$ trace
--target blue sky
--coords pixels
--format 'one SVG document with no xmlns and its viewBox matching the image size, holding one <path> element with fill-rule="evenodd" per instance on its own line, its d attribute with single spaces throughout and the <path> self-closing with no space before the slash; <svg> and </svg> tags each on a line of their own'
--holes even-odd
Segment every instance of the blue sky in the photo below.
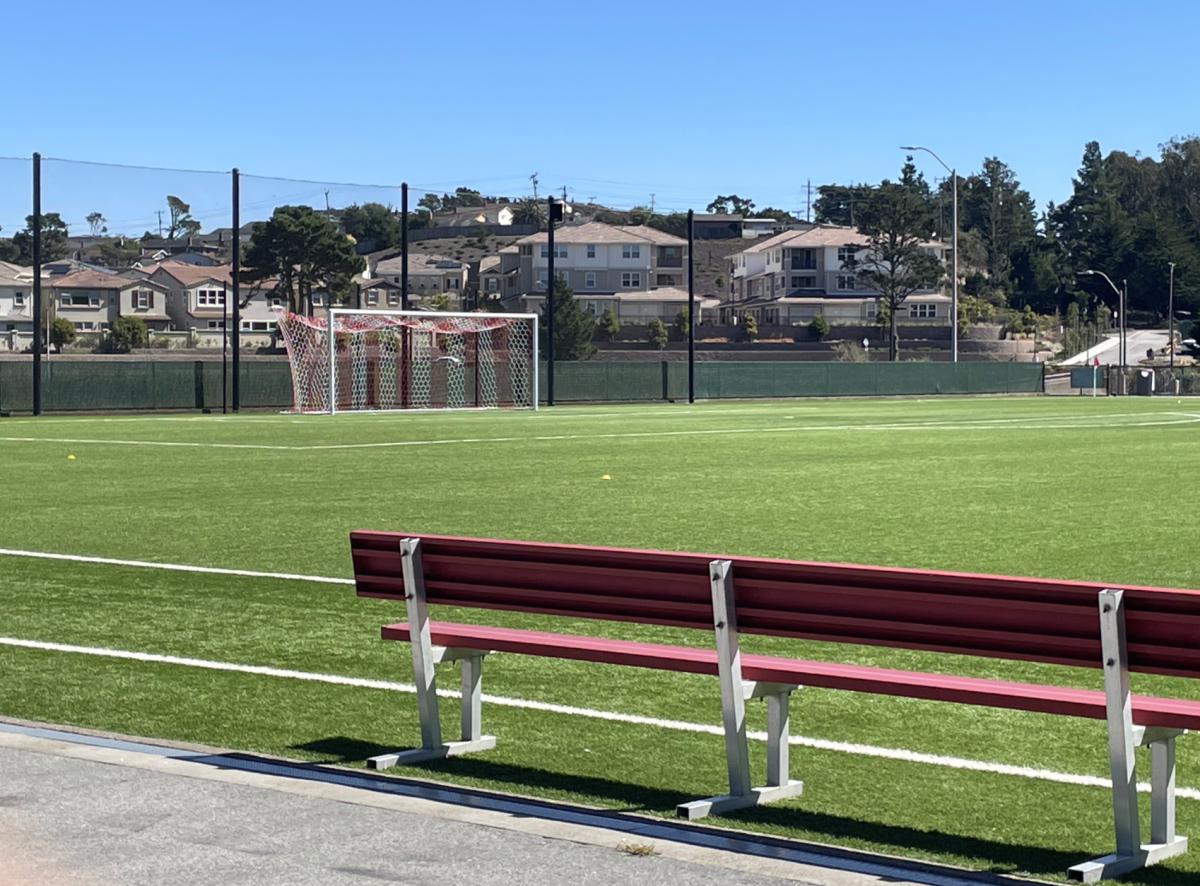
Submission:
<svg viewBox="0 0 1200 886">
<path fill-rule="evenodd" d="M 1194 62 L 1200 3 L 1174 0 L 1066 2 L 816 1 L 543 3 L 237 1 L 143 7 L 68 1 L 56 4 L 10 3 L 4 12 L 7 72 L 0 156 L 69 158 L 114 163 L 242 172 L 284 178 L 391 185 L 408 180 L 416 193 L 466 184 L 488 193 L 521 196 L 536 171 L 541 186 L 624 207 L 652 200 L 663 210 L 702 209 L 716 193 L 735 194 L 794 211 L 804 207 L 806 183 L 875 181 L 898 172 L 902 144 L 926 144 L 962 173 L 977 169 L 985 155 L 1005 160 L 1041 205 L 1066 198 L 1086 141 L 1099 140 L 1102 149 L 1157 154 L 1160 142 L 1200 131 L 1200 80 Z M 169 192 L 188 200 L 206 228 L 228 222 L 228 177 L 114 170 L 46 162 L 44 209 L 60 211 L 78 232 L 87 211 L 103 211 L 112 229 L 133 235 L 153 226 Z M 265 217 L 276 202 L 323 203 L 326 186 L 248 179 L 243 188 L 243 219 Z M 11 234 L 29 211 L 28 164 L 0 159 L 0 236 Z M 331 203 L 399 200 L 396 190 L 331 188 Z M 945 174 L 928 156 L 918 159 L 927 177 Z"/>
</svg>

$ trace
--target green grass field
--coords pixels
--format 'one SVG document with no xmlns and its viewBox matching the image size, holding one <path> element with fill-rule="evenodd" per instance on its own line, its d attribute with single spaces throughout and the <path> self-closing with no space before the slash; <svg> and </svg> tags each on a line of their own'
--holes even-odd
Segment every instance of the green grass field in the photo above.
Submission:
<svg viewBox="0 0 1200 886">
<path fill-rule="evenodd" d="M 1200 466 L 1200 400 L 1000 397 L 928 400 L 743 402 L 559 408 L 532 413 L 59 417 L 0 419 L 1 548 L 348 578 L 348 531 L 360 527 L 843 561 L 1188 587 L 1200 586 L 1195 549 L 1200 520 L 1191 501 Z M 350 764 L 419 741 L 414 697 L 404 692 L 12 644 L 33 641 L 396 682 L 411 679 L 407 647 L 378 640 L 378 625 L 403 618 L 403 606 L 356 598 L 348 585 L 183 572 L 0 554 L 0 714 Z M 1071 864 L 1112 850 L 1111 807 L 1105 788 L 871 754 L 871 747 L 1100 778 L 1108 774 L 1102 723 L 809 688 L 793 700 L 792 733 L 815 741 L 792 748 L 793 776 L 806 782 L 802 797 L 711 821 L 718 824 L 1058 880 Z M 484 678 L 484 725 L 499 741 L 494 751 L 397 772 L 667 817 L 677 802 L 718 793 L 726 786 L 720 735 L 529 707 L 528 701 L 712 726 L 721 721 L 715 679 L 501 655 L 486 660 Z M 1099 687 L 1098 671 L 746 637 L 746 650 Z M 698 633 L 466 611 L 434 616 L 704 645 L 712 639 Z M 1193 883 L 1200 870 L 1200 851 L 1126 878 L 1141 883 Z M 1200 698 L 1200 683 L 1135 675 L 1134 690 Z M 1179 745 L 1179 786 L 1200 789 L 1200 747 L 1187 737 Z M 1200 793 L 1179 798 L 1179 832 L 1200 838 Z M 457 722 L 456 701 L 445 700 L 446 730 Z M 763 707 L 753 703 L 751 728 L 763 728 Z M 754 743 L 759 776 L 766 748 Z"/>
</svg>

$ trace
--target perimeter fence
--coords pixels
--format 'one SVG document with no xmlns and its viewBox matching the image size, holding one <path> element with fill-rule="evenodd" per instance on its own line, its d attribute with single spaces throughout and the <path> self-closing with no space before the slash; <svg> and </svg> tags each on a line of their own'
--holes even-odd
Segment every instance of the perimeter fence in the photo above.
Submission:
<svg viewBox="0 0 1200 886">
<path fill-rule="evenodd" d="M 1041 390 L 1041 365 L 1020 363 L 890 364 L 757 362 L 702 362 L 695 365 L 696 398 L 701 400 L 846 396 L 1037 393 Z M 232 368 L 218 360 L 53 359 L 42 366 L 43 409 L 50 412 L 77 412 L 175 410 L 221 410 L 230 404 Z M 686 362 L 555 362 L 556 403 L 663 401 L 686 401 L 689 395 Z M 288 362 L 277 359 L 243 360 L 237 371 L 243 408 L 284 410 L 292 405 L 292 384 Z M 32 361 L 0 360 L 0 413 L 24 413 L 32 411 Z M 546 364 L 540 365 L 542 399 L 545 403 Z"/>
</svg>

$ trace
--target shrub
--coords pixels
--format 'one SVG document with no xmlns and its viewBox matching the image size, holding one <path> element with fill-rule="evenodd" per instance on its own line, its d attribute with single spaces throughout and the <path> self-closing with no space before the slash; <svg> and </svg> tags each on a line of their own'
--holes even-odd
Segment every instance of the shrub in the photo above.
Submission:
<svg viewBox="0 0 1200 886">
<path fill-rule="evenodd" d="M 757 321 L 753 314 L 747 314 L 743 316 L 742 326 L 744 335 L 747 340 L 752 342 L 756 340 L 758 335 L 758 326 Z"/>
<path fill-rule="evenodd" d="M 611 307 L 606 307 L 599 320 L 598 327 L 601 333 L 604 334 L 608 341 L 614 341 L 616 336 L 620 329 L 620 323 L 617 316 Z"/>
<path fill-rule="evenodd" d="M 140 348 L 146 345 L 148 338 L 147 328 L 144 321 L 140 317 L 132 316 L 118 318 L 112 325 L 110 335 L 110 342 L 113 350 L 120 352 L 127 352 L 135 348 Z"/>
<path fill-rule="evenodd" d="M 50 329 L 50 339 L 53 346 L 60 352 L 63 350 L 64 346 L 68 345 L 75 341 L 77 336 L 75 328 L 73 323 L 63 318 L 55 318 L 52 323 Z"/>
<path fill-rule="evenodd" d="M 846 340 L 836 342 L 834 348 L 835 360 L 841 362 L 868 362 L 868 353 L 862 346 L 853 341 Z"/>
<path fill-rule="evenodd" d="M 817 313 L 813 318 L 808 327 L 809 332 L 814 341 L 820 341 L 828 334 L 830 327 L 828 322 L 823 313 Z"/>
<path fill-rule="evenodd" d="M 660 350 L 665 349 L 668 339 L 668 334 L 665 326 L 659 318 L 655 317 L 649 321 L 647 328 L 647 342 L 654 348 Z"/>
<path fill-rule="evenodd" d="M 688 308 L 684 307 L 679 310 L 674 320 L 674 326 L 677 334 L 680 340 L 687 340 L 689 332 L 689 315 Z"/>
</svg>

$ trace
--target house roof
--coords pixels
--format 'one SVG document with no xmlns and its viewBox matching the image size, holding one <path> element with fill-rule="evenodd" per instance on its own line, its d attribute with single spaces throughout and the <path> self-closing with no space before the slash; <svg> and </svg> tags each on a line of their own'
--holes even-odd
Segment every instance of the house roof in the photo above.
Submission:
<svg viewBox="0 0 1200 886">
<path fill-rule="evenodd" d="M 169 287 L 148 278 L 124 278 L 124 282 L 118 287 L 122 291 L 127 289 L 136 288 L 140 289 L 151 288 L 164 293 L 169 292 Z"/>
<path fill-rule="evenodd" d="M 759 253 L 784 246 L 799 247 L 842 246 L 850 243 L 865 244 L 868 239 L 852 228 L 836 226 L 822 226 L 804 230 L 785 231 L 747 248 L 742 252 L 751 253 Z"/>
<path fill-rule="evenodd" d="M 183 287 L 188 288 L 210 280 L 220 283 L 232 284 L 231 265 L 213 265 L 209 266 L 199 265 L 173 260 L 165 260 L 158 264 L 155 270 L 155 274 L 161 272 L 169 275 Z"/>
<path fill-rule="evenodd" d="M 739 214 L 721 214 L 693 214 L 693 221 L 696 223 L 730 223 L 743 221 L 743 215 Z"/>
<path fill-rule="evenodd" d="M 441 274 L 447 272 L 460 271 L 466 267 L 465 263 L 442 256 L 426 254 L 410 254 L 408 258 L 408 272 L 409 276 L 422 275 Z M 376 265 L 374 273 L 379 276 L 396 276 L 400 274 L 402 266 L 402 257 L 397 257 L 381 261 Z"/>
<path fill-rule="evenodd" d="M 90 269 L 81 269 L 63 275 L 53 280 L 50 285 L 54 289 L 122 289 L 126 285 L 133 282 L 129 278 L 110 273 L 106 273 Z"/>
<path fill-rule="evenodd" d="M 488 272 L 494 269 L 498 271 L 501 261 L 499 255 L 489 255 L 481 258 L 479 264 L 479 272 L 482 273 Z"/>
<path fill-rule="evenodd" d="M 614 226 L 596 222 L 590 222 L 580 225 L 572 225 L 555 229 L 555 243 L 613 243 L 648 242 L 660 245 L 686 245 L 686 240 L 646 226 Z M 531 244 L 548 242 L 548 232 L 540 232 L 518 240 L 518 244 Z"/>
<path fill-rule="evenodd" d="M 12 276 L 15 280 L 24 277 L 32 281 L 33 271 L 32 267 L 22 266 L 12 263 L 0 261 L 0 271 L 4 272 L 6 276 Z"/>
</svg>

